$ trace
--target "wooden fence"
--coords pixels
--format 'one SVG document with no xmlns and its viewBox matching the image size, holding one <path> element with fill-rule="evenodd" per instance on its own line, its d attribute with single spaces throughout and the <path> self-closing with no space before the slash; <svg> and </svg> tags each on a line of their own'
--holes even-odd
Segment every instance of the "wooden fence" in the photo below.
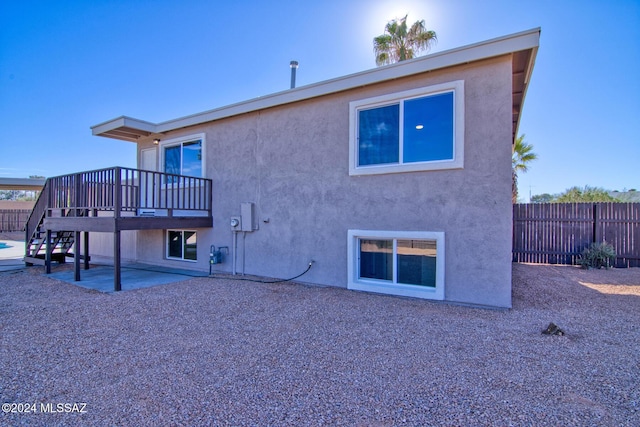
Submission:
<svg viewBox="0 0 640 427">
<path fill-rule="evenodd" d="M 615 248 L 617 256 L 615 267 L 640 267 L 640 203 L 546 203 L 542 204 L 517 204 L 513 206 L 513 262 L 522 262 L 558 264 L 575 264 L 584 248 L 588 247 L 591 243 L 605 241 Z"/>
<path fill-rule="evenodd" d="M 32 210 L 18 209 L 4 209 L 0 211 L 0 232 L 10 232 L 23 231 L 27 220 Z"/>
</svg>

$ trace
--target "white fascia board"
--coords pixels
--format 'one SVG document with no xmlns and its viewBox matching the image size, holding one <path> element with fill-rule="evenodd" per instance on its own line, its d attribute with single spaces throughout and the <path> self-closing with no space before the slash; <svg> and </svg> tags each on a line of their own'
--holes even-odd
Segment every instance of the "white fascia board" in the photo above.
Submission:
<svg viewBox="0 0 640 427">
<path fill-rule="evenodd" d="M 91 127 L 93 135 L 100 135 L 106 132 L 123 127 L 141 130 L 151 133 L 156 133 L 157 124 L 125 116 L 121 116 L 119 117 Z"/>
</svg>

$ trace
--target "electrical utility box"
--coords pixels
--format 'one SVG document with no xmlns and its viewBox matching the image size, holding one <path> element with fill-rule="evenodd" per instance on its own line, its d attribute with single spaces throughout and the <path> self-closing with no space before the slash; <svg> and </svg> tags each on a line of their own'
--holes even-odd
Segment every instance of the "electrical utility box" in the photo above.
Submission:
<svg viewBox="0 0 640 427">
<path fill-rule="evenodd" d="M 230 224 L 232 231 L 241 231 L 241 223 L 242 221 L 240 216 L 232 216 L 230 220 Z"/>
<path fill-rule="evenodd" d="M 254 203 L 250 202 L 242 202 L 241 205 L 241 231 L 250 232 L 254 231 L 256 228 L 254 227 L 255 221 L 255 212 Z"/>
</svg>

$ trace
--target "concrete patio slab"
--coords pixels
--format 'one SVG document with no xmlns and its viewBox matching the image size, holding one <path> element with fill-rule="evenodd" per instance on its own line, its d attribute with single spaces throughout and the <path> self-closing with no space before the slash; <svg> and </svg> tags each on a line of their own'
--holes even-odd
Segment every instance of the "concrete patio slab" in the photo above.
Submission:
<svg viewBox="0 0 640 427">
<path fill-rule="evenodd" d="M 152 266 L 141 264 L 130 264 L 121 268 L 121 287 L 123 291 L 145 288 L 186 280 L 192 277 L 206 277 L 207 273 L 195 271 Z M 88 270 L 81 270 L 80 275 L 81 281 L 74 281 L 74 269 L 67 269 L 63 271 L 54 272 L 46 276 L 79 286 L 107 293 L 114 292 L 114 286 L 113 282 L 114 272 L 113 266 L 100 265 L 93 266 Z"/>
<path fill-rule="evenodd" d="M 122 266 L 121 273 L 122 291 L 143 288 L 186 280 L 190 277 L 207 277 L 207 273 L 203 272 L 142 264 L 138 263 L 131 263 Z M 88 270 L 80 270 L 81 281 L 74 281 L 74 270 L 68 268 L 61 271 L 55 271 L 47 276 L 86 288 L 97 290 L 101 292 L 113 292 L 113 277 L 114 271 L 113 266 L 96 264 Z M 0 243 L 0 272 L 12 271 L 27 268 L 23 262 L 25 243 L 20 241 L 2 239 Z"/>
</svg>

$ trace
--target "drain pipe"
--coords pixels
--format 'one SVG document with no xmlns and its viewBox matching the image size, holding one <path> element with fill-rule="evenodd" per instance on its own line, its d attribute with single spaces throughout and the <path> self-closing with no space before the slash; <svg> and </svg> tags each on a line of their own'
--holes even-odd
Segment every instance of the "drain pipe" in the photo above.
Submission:
<svg viewBox="0 0 640 427">
<path fill-rule="evenodd" d="M 235 277 L 236 273 L 237 251 L 237 232 L 235 229 L 233 232 L 233 256 L 232 269 L 232 273 Z"/>
<path fill-rule="evenodd" d="M 243 231 L 243 244 L 242 263 L 242 276 L 246 275 L 245 274 L 245 268 L 246 248 L 246 233 L 247 232 Z"/>
<path fill-rule="evenodd" d="M 298 61 L 293 60 L 290 62 L 291 74 L 291 83 L 290 87 L 291 89 L 295 88 L 296 80 L 296 71 L 298 67 Z"/>
</svg>

